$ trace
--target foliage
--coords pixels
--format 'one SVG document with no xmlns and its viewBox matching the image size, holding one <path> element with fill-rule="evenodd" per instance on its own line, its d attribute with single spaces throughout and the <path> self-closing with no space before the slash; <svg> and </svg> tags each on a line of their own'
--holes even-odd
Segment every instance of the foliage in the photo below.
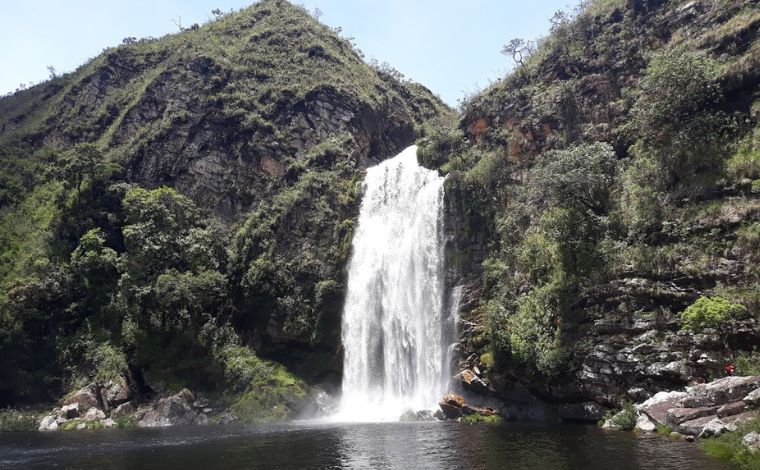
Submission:
<svg viewBox="0 0 760 470">
<path fill-rule="evenodd" d="M 638 412 L 634 404 L 630 402 L 626 402 L 620 411 L 616 413 L 611 412 L 605 415 L 604 421 L 613 425 L 624 431 L 632 431 L 636 426 L 638 416 Z"/>
<path fill-rule="evenodd" d="M 730 460 L 743 469 L 755 469 L 760 468 L 760 453 L 752 452 L 742 445 L 742 440 L 745 435 L 751 432 L 760 432 L 760 419 L 756 418 L 745 422 L 740 423 L 735 431 L 729 433 L 725 433 L 718 437 L 709 439 L 702 440 L 700 445 L 705 452 L 714 457 L 726 460 Z"/>
<path fill-rule="evenodd" d="M 462 417 L 461 422 L 467 424 L 498 424 L 503 422 L 503 418 L 498 415 L 492 415 L 488 416 L 477 413 L 473 413 Z"/>
<path fill-rule="evenodd" d="M 681 317 L 684 329 L 691 330 L 701 330 L 707 328 L 714 328 L 719 327 L 727 321 L 732 318 L 746 313 L 746 308 L 738 304 L 734 304 L 721 297 L 708 297 L 702 296 L 681 313 Z"/>
<path fill-rule="evenodd" d="M 741 376 L 755 376 L 760 375 L 760 352 L 755 349 L 750 353 L 741 354 L 734 359 L 735 371 L 736 375 Z"/>
<path fill-rule="evenodd" d="M 635 150 L 637 157 L 653 159 L 657 167 L 658 179 L 666 188 L 677 189 L 682 193 L 701 191 L 713 180 L 720 176 L 727 153 L 728 138 L 731 134 L 733 124 L 729 116 L 716 108 L 722 99 L 717 81 L 718 69 L 716 62 L 703 54 L 690 51 L 683 46 L 657 52 L 651 59 L 645 72 L 638 98 L 632 110 L 633 119 L 640 140 Z"/>
<path fill-rule="evenodd" d="M 18 410 L 11 408 L 7 408 L 5 409 L 0 409 L 0 433 L 5 432 L 36 431 L 39 424 L 39 413 L 32 412 L 27 410 Z"/>
</svg>

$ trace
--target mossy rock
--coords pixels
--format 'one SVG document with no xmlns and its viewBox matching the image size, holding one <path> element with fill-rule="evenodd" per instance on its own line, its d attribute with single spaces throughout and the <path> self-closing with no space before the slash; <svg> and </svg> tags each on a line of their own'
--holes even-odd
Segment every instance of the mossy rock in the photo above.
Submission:
<svg viewBox="0 0 760 470">
<path fill-rule="evenodd" d="M 498 415 L 493 415 L 487 416 L 475 413 L 476 414 L 467 415 L 462 418 L 462 422 L 468 424 L 498 424 L 504 421 L 502 417 Z"/>
</svg>

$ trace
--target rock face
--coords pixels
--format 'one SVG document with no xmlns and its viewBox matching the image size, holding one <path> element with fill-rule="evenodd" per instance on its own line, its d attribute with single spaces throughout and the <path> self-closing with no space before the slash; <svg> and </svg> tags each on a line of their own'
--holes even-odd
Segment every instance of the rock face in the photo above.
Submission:
<svg viewBox="0 0 760 470">
<path fill-rule="evenodd" d="M 754 418 L 757 414 L 746 401 L 741 398 L 760 390 L 760 375 L 751 377 L 727 377 L 705 384 L 688 387 L 685 392 L 660 392 L 637 407 L 642 416 L 645 416 L 654 423 L 667 426 L 683 434 L 705 437 L 714 437 L 726 432 L 734 432 L 738 423 Z"/>
</svg>

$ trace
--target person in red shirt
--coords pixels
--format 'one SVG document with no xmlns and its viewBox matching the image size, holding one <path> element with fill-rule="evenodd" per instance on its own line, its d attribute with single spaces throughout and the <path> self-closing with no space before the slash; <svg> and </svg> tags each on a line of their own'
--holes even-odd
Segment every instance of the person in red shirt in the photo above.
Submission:
<svg viewBox="0 0 760 470">
<path fill-rule="evenodd" d="M 735 366 L 732 364 L 726 364 L 724 367 L 724 369 L 727 375 L 729 376 L 733 376 L 735 371 Z"/>
</svg>

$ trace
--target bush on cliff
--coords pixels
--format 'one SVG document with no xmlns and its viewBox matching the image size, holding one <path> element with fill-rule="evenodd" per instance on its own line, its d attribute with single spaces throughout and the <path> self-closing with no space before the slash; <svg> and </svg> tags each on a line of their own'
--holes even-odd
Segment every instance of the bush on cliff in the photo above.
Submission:
<svg viewBox="0 0 760 470">
<path fill-rule="evenodd" d="M 741 305 L 732 303 L 722 297 L 708 297 L 702 296 L 681 313 L 682 324 L 684 329 L 695 331 L 701 330 L 707 328 L 714 328 L 719 327 L 732 318 L 739 316 L 747 312 L 746 308 Z"/>
</svg>

